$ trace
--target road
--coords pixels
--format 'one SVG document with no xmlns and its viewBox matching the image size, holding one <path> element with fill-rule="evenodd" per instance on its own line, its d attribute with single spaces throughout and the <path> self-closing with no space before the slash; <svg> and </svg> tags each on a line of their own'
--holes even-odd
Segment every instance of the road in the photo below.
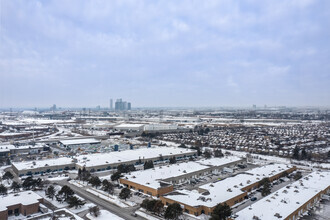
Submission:
<svg viewBox="0 0 330 220">
<path fill-rule="evenodd" d="M 57 184 L 62 186 L 67 185 L 69 185 L 72 190 L 78 195 L 90 201 L 99 206 L 99 207 L 109 211 L 118 216 L 126 220 L 134 220 L 139 219 L 141 220 L 145 218 L 140 217 L 135 217 L 130 214 L 132 214 L 140 207 L 121 208 L 104 200 L 103 200 L 96 196 L 88 192 L 83 189 L 76 186 L 68 183 L 66 180 L 61 180 L 63 181 L 58 181 Z"/>
</svg>

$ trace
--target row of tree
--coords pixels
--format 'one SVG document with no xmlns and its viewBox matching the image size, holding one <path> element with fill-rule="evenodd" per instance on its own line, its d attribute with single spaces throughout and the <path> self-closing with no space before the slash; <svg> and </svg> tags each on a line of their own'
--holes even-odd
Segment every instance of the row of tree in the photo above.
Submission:
<svg viewBox="0 0 330 220">
<path fill-rule="evenodd" d="M 53 201 L 54 197 L 55 197 L 57 201 L 61 203 L 66 202 L 68 203 L 70 208 L 73 207 L 77 208 L 76 209 L 86 204 L 85 203 L 85 202 L 80 199 L 76 196 L 74 195 L 74 191 L 68 186 L 66 185 L 61 188 L 57 193 L 53 185 L 50 185 L 45 191 L 45 193 L 47 197 L 52 199 Z"/>
<path fill-rule="evenodd" d="M 210 220 L 224 220 L 228 218 L 232 213 L 231 209 L 226 203 L 222 204 L 221 203 L 216 206 L 211 214 L 211 216 Z M 159 214 L 163 212 L 164 211 L 164 207 L 163 203 L 159 200 L 151 199 L 146 199 L 142 201 L 141 207 L 146 209 L 146 210 L 155 214 Z M 173 203 L 168 205 L 165 211 L 164 215 L 165 219 L 179 219 L 183 212 L 183 210 L 180 204 L 178 203 Z"/>
</svg>

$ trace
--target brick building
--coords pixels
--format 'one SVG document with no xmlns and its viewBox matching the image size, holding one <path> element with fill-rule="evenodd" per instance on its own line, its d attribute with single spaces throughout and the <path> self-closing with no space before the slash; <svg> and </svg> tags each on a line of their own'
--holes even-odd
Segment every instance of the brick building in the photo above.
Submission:
<svg viewBox="0 0 330 220">
<path fill-rule="evenodd" d="M 307 175 L 301 179 L 265 197 L 257 202 L 246 208 L 236 213 L 238 217 L 235 219 L 240 220 L 260 219 L 275 220 L 281 219 L 286 220 L 294 220 L 298 219 L 306 212 L 310 209 L 325 195 L 329 195 L 330 191 L 330 172 L 314 172 Z"/>
<path fill-rule="evenodd" d="M 196 161 L 197 162 L 192 161 L 175 164 L 164 166 L 156 167 L 152 169 L 145 170 L 132 172 L 130 174 L 126 174 L 123 178 L 120 179 L 120 183 L 125 185 L 128 187 L 153 196 L 159 196 L 169 192 L 173 191 L 173 185 L 185 183 L 195 179 L 209 174 L 216 173 L 220 172 L 223 168 L 228 166 L 233 167 L 239 164 L 245 163 L 245 160 L 237 157 L 232 156 L 232 157 L 217 158 L 213 158 L 208 160 Z"/>
<path fill-rule="evenodd" d="M 24 191 L 26 192 L 21 192 L 13 194 L 9 194 L 5 196 L 0 197 L 0 219 L 2 220 L 6 220 L 11 216 L 20 215 L 20 214 L 25 216 L 33 214 L 38 212 L 39 210 L 39 205 L 43 202 L 43 198 L 37 194 L 31 191 Z"/>
<path fill-rule="evenodd" d="M 274 164 L 260 167 L 250 170 L 243 174 L 239 174 L 233 177 L 230 177 L 220 181 L 203 185 L 198 188 L 198 191 L 181 190 L 177 190 L 161 196 L 160 198 L 164 205 L 175 203 L 175 202 L 181 204 L 184 208 L 184 212 L 196 215 L 206 214 L 210 215 L 217 204 L 221 203 L 225 203 L 230 206 L 232 206 L 246 199 L 248 192 L 258 187 L 260 182 L 263 178 L 267 178 L 272 181 L 281 177 L 285 173 L 289 173 L 295 170 L 297 168 L 281 164 Z"/>
</svg>

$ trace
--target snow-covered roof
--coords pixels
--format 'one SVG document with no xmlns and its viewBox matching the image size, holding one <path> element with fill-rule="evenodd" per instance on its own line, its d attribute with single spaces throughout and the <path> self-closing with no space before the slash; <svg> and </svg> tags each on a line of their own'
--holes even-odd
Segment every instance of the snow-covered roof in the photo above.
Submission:
<svg viewBox="0 0 330 220">
<path fill-rule="evenodd" d="M 299 208 L 304 204 L 315 196 L 321 191 L 329 187 L 330 183 L 330 172 L 313 172 L 305 177 L 265 197 L 259 201 L 244 209 L 236 213 L 238 216 L 237 220 L 248 220 L 253 219 L 254 215 L 260 219 L 275 220 L 281 219 L 285 219 Z"/>
<path fill-rule="evenodd" d="M 243 188 L 258 182 L 264 178 L 273 176 L 279 173 L 292 167 L 286 165 L 282 166 L 282 164 L 273 164 L 253 169 L 247 174 L 239 174 L 214 183 L 210 183 L 200 186 L 199 189 L 203 192 L 208 191 L 210 195 L 204 195 L 195 190 L 192 191 L 184 190 L 175 191 L 175 193 L 166 195 L 165 197 L 190 206 L 202 206 L 213 207 L 220 203 L 226 202 L 228 200 L 244 193 Z M 197 199 L 201 197 L 205 197 L 202 199 Z M 254 169 L 257 172 L 253 172 Z"/>
<path fill-rule="evenodd" d="M 6 152 L 11 150 L 15 150 L 30 149 L 42 148 L 44 146 L 41 144 L 37 144 L 35 145 L 25 145 L 21 146 L 7 145 L 0 145 L 0 152 Z"/>
<path fill-rule="evenodd" d="M 259 167 L 246 171 L 246 173 L 251 174 L 258 176 L 259 176 L 262 178 L 276 175 L 283 172 L 283 171 L 287 170 L 292 167 L 293 166 L 291 166 L 284 164 L 272 164 L 260 167 Z"/>
<path fill-rule="evenodd" d="M 176 177 L 190 173 L 210 168 L 207 166 L 205 166 L 195 162 L 189 161 L 191 162 L 187 162 L 181 163 L 165 166 L 139 171 L 132 172 L 131 174 L 127 174 L 121 179 L 126 179 L 132 182 L 152 188 L 156 189 L 161 187 L 160 186 L 160 180 L 165 180 L 174 177 Z"/>
<path fill-rule="evenodd" d="M 228 163 L 237 162 L 241 160 L 243 160 L 242 159 L 236 156 L 225 156 L 227 157 L 217 158 L 205 159 L 198 161 L 197 162 L 203 165 L 216 166 L 222 166 L 228 164 Z"/>
<path fill-rule="evenodd" d="M 142 148 L 131 150 L 121 151 L 109 152 L 111 153 L 98 154 L 82 155 L 77 157 L 78 161 L 77 164 L 81 166 L 91 167 L 96 166 L 101 166 L 101 165 L 121 163 L 133 161 L 141 159 L 142 160 L 146 160 L 159 157 L 160 155 L 165 156 L 172 156 L 180 154 L 191 153 L 195 153 L 195 150 L 181 148 L 169 147 L 158 147 L 156 148 Z"/>
<path fill-rule="evenodd" d="M 10 149 L 15 149 L 15 146 L 13 145 L 0 145 L 0 152 L 6 152 L 12 150 Z"/>
<path fill-rule="evenodd" d="M 42 197 L 35 193 L 31 191 L 26 191 L 17 193 L 13 194 L 9 194 L 6 196 L 1 196 L 0 199 L 0 211 L 6 211 L 8 206 L 11 206 L 19 204 L 25 205 L 29 205 L 34 204 L 39 202 L 38 198 L 39 199 L 42 199 Z"/>
<path fill-rule="evenodd" d="M 87 139 L 77 139 L 65 140 L 61 140 L 60 143 L 62 143 L 64 145 L 73 145 L 84 144 L 88 144 L 101 143 L 100 141 L 93 138 L 89 138 Z"/>
<path fill-rule="evenodd" d="M 116 128 L 125 128 L 123 129 L 132 128 L 140 128 L 144 126 L 146 124 L 122 124 L 114 126 Z"/>
<path fill-rule="evenodd" d="M 69 164 L 73 164 L 72 158 L 62 157 L 61 158 L 51 159 L 42 160 L 38 160 L 22 162 L 14 162 L 13 165 L 19 170 L 33 169 L 38 168 L 50 166 L 57 166 Z"/>
</svg>

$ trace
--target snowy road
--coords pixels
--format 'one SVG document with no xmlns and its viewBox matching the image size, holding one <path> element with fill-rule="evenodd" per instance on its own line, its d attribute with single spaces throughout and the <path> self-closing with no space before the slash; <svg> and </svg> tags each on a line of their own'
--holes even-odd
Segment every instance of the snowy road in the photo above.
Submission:
<svg viewBox="0 0 330 220">
<path fill-rule="evenodd" d="M 69 185 L 71 189 L 75 191 L 78 195 L 92 202 L 97 205 L 101 208 L 105 209 L 120 217 L 124 218 L 126 220 L 131 220 L 142 219 L 144 218 L 138 217 L 134 217 L 130 214 L 132 214 L 140 207 L 125 208 L 121 208 L 110 203 L 88 192 L 83 189 L 76 186 L 68 183 L 68 182 L 64 180 L 56 182 L 60 185 Z"/>
</svg>

